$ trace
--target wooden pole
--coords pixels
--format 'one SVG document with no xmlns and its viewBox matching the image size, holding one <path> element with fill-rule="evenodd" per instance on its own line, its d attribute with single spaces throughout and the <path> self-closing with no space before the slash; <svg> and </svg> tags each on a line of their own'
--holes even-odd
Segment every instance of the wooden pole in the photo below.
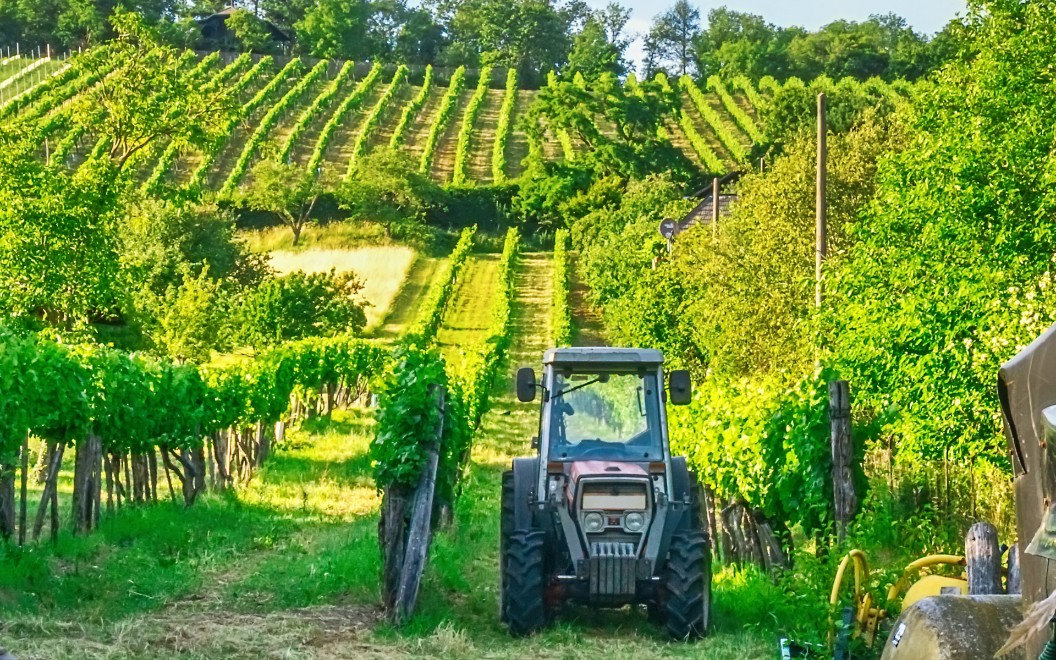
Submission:
<svg viewBox="0 0 1056 660">
<path fill-rule="evenodd" d="M 988 522 L 982 521 L 974 524 L 968 532 L 965 543 L 965 555 L 967 567 L 968 589 L 969 595 L 985 595 L 1002 593 L 1001 552 L 998 541 L 998 533 L 996 527 Z"/>
<path fill-rule="evenodd" d="M 18 546 L 24 546 L 26 539 L 28 483 L 29 461 L 29 433 L 27 432 L 23 439 L 21 450 L 20 501 L 19 508 L 19 519 L 18 542 Z"/>
<path fill-rule="evenodd" d="M 712 218 L 713 238 L 717 237 L 719 214 L 719 177 L 714 177 L 712 184 Z"/>
<path fill-rule="evenodd" d="M 423 468 L 414 497 L 405 556 L 398 586 L 393 617 L 395 623 L 400 624 L 408 620 L 413 614 L 427 555 L 431 534 L 431 523 L 438 465 L 439 448 L 443 431 L 445 394 L 443 388 L 436 388 L 437 405 L 440 411 L 435 443 L 428 450 L 426 464 Z"/>
<path fill-rule="evenodd" d="M 819 93 L 817 100 L 817 156 L 816 189 L 816 265 L 815 275 L 816 283 L 816 307 L 821 308 L 823 295 L 822 274 L 822 265 L 826 257 L 826 188 L 827 180 L 826 164 L 827 160 L 826 125 L 826 112 L 827 108 L 826 97 L 825 93 Z"/>
<path fill-rule="evenodd" d="M 1021 583 L 1019 559 L 1019 548 L 1018 543 L 1014 543 L 1008 550 L 1008 567 L 1006 583 L 1006 594 L 1015 595 L 1021 594 Z"/>
<path fill-rule="evenodd" d="M 849 386 L 847 381 L 834 381 L 829 383 L 829 411 L 831 434 L 832 474 L 834 501 L 834 511 L 838 537 L 841 541 L 845 538 L 847 527 L 857 508 L 857 499 L 854 487 L 853 458 L 854 454 L 851 429 Z"/>
</svg>

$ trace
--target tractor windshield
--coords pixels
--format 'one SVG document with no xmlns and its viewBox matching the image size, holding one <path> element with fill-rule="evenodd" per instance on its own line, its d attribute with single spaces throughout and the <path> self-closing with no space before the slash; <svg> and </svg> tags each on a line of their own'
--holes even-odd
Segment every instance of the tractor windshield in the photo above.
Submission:
<svg viewBox="0 0 1056 660">
<path fill-rule="evenodd" d="M 652 374 L 574 374 L 569 376 L 557 375 L 551 399 L 550 434 L 550 460 L 600 460 L 655 461 L 663 458 L 659 429 L 659 414 L 656 376 Z"/>
</svg>

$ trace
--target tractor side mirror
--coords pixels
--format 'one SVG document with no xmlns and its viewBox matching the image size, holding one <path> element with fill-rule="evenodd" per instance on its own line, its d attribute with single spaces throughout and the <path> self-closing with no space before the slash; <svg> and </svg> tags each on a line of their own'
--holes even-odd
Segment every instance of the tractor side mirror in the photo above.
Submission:
<svg viewBox="0 0 1056 660">
<path fill-rule="evenodd" d="M 518 400 L 525 403 L 533 401 L 536 395 L 537 384 L 534 369 L 528 367 L 518 368 L 516 379 L 516 387 Z"/>
<path fill-rule="evenodd" d="M 675 370 L 669 373 L 669 394 L 670 400 L 673 405 L 685 405 L 690 403 L 692 399 L 692 382 L 689 370 Z"/>
</svg>

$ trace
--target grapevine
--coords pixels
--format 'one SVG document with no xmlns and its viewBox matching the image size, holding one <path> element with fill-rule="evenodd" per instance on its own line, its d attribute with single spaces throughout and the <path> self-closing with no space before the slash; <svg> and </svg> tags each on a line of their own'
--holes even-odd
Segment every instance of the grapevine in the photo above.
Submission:
<svg viewBox="0 0 1056 660">
<path fill-rule="evenodd" d="M 219 135 L 223 136 L 207 150 L 204 157 L 192 176 L 190 186 L 196 188 L 201 186 L 210 166 L 226 144 L 238 123 L 250 115 L 253 111 L 267 100 L 286 81 L 289 76 L 294 75 L 302 68 L 299 58 L 293 58 L 260 90 L 230 119 Z M 245 78 L 255 78 L 257 73 L 261 72 L 272 63 L 270 56 L 264 56 L 248 74 Z"/>
<path fill-rule="evenodd" d="M 411 123 L 424 106 L 428 96 L 432 89 L 433 69 L 431 64 L 426 66 L 423 84 L 419 92 L 405 107 L 390 140 L 390 147 L 395 148 L 399 147 L 403 142 L 406 136 L 406 132 Z"/>
<path fill-rule="evenodd" d="M 679 117 L 679 124 L 694 150 L 698 155 L 709 172 L 714 173 L 724 172 L 726 168 L 724 164 L 721 160 L 698 132 L 692 120 L 685 110 L 681 110 Z"/>
<path fill-rule="evenodd" d="M 748 154 L 745 148 L 730 131 L 716 111 L 710 107 L 699 88 L 687 74 L 680 78 L 680 84 L 689 96 L 697 110 L 714 132 L 722 144 L 737 161 L 742 161 L 746 159 Z"/>
<path fill-rule="evenodd" d="M 555 234 L 553 288 L 553 296 L 551 309 L 552 329 L 554 346 L 560 347 L 571 345 L 572 337 L 572 326 L 569 305 L 569 292 L 570 278 L 568 258 L 568 241 L 569 237 L 567 229 L 558 229 Z"/>
<path fill-rule="evenodd" d="M 330 84 L 317 96 L 309 107 L 303 111 L 292 131 L 286 139 L 284 145 L 279 154 L 278 159 L 282 162 L 288 161 L 293 148 L 297 141 L 306 130 L 312 121 L 328 106 L 342 86 L 354 71 L 354 62 L 346 61 Z"/>
<path fill-rule="evenodd" d="M 381 65 L 377 62 L 368 74 L 342 102 L 324 126 L 319 136 L 307 166 L 309 170 L 314 172 L 318 169 L 327 148 L 334 133 L 344 120 L 348 113 L 357 108 L 379 80 L 381 73 Z"/>
<path fill-rule="evenodd" d="M 324 74 L 329 64 L 327 60 L 320 60 L 313 68 L 276 103 L 269 110 L 259 122 L 244 147 L 237 162 L 230 172 L 221 189 L 220 195 L 224 197 L 229 196 L 234 190 L 245 174 L 252 158 L 271 130 L 280 120 L 286 110 L 304 95 L 307 90 Z"/>
<path fill-rule="evenodd" d="M 734 100 L 718 76 L 713 75 L 707 79 L 707 87 L 718 95 L 723 105 L 734 121 L 749 137 L 755 143 L 760 143 L 764 141 L 764 137 L 752 119 Z"/>
<path fill-rule="evenodd" d="M 465 182 L 467 171 L 467 161 L 469 154 L 472 130 L 486 97 L 491 77 L 492 67 L 486 66 L 481 69 L 477 86 L 464 112 L 458 138 L 455 154 L 453 177 L 453 183 L 457 185 Z"/>
<path fill-rule="evenodd" d="M 493 179 L 497 184 L 506 181 L 506 148 L 511 131 L 513 114 L 517 93 L 517 73 L 515 68 L 509 68 L 507 75 L 504 99 L 500 109 L 493 151 L 492 167 Z"/>
<path fill-rule="evenodd" d="M 761 94 L 747 77 L 742 75 L 734 78 L 733 83 L 734 88 L 741 90 L 745 95 L 751 105 L 755 108 L 757 112 L 765 107 L 766 101 Z"/>
<path fill-rule="evenodd" d="M 428 173 L 433 159 L 435 150 L 450 120 L 454 113 L 457 100 L 465 85 L 465 66 L 460 66 L 452 76 L 447 91 L 441 101 L 439 110 L 430 130 L 421 158 L 420 169 L 421 173 Z"/>
<path fill-rule="evenodd" d="M 380 123 L 384 112 L 407 79 L 409 69 L 404 65 L 399 65 L 388 87 L 362 122 L 357 133 L 345 177 L 351 176 L 356 162 L 359 157 L 365 154 L 368 140 Z"/>
</svg>

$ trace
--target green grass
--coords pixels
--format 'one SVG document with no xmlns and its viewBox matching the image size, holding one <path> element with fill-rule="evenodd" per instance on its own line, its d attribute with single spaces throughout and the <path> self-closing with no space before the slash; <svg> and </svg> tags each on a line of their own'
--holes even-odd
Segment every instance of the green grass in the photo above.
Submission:
<svg viewBox="0 0 1056 660">
<path fill-rule="evenodd" d="M 476 254 L 468 259 L 453 293 L 437 336 L 437 342 L 448 362 L 456 367 L 461 361 L 462 349 L 476 346 L 483 337 L 492 320 L 495 297 L 498 293 L 498 282 L 499 254 Z"/>
<path fill-rule="evenodd" d="M 410 267 L 409 273 L 389 307 L 388 312 L 374 328 L 373 336 L 384 339 L 395 339 L 414 323 L 417 318 L 422 305 L 428 297 L 430 291 L 435 284 L 435 279 L 447 262 L 447 258 L 429 257 L 419 253 Z"/>
</svg>

